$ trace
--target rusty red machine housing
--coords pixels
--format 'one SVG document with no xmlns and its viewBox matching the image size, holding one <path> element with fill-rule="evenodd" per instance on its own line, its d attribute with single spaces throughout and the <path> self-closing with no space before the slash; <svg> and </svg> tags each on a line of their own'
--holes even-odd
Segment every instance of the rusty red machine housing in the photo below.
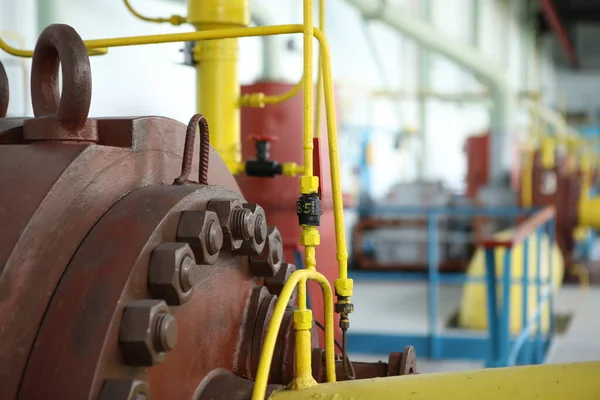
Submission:
<svg viewBox="0 0 600 400">
<path fill-rule="evenodd" d="M 91 95 L 91 69 L 84 42 L 69 25 L 52 25 L 42 32 L 33 54 L 31 94 L 35 118 L 0 118 L 0 342 L 0 399 L 99 399 L 103 400 L 186 399 L 250 399 L 265 334 L 280 290 L 296 267 L 283 261 L 283 238 L 261 205 L 247 202 L 234 178 L 208 142 L 208 125 L 201 115 L 195 115 L 187 125 L 162 117 L 112 118 L 88 118 Z M 293 304 L 289 305 L 283 318 L 270 371 L 268 392 L 290 383 L 294 374 L 294 349 Z M 391 354 L 388 363 L 353 363 L 357 379 L 415 373 L 413 349 Z M 313 333 L 313 374 L 318 381 L 324 381 L 323 351 Z M 0 115 L 5 115 L 8 98 L 7 76 L 0 74 Z M 341 361 L 337 362 L 337 379 L 346 379 Z M 62 96 L 58 89 L 59 62 L 63 77 Z M 199 125 L 200 143 L 194 138 Z"/>
<path fill-rule="evenodd" d="M 242 140 L 242 160 L 254 159 L 256 153 L 253 139 L 257 136 L 274 138 L 270 146 L 271 159 L 281 162 L 293 162 L 303 165 L 303 98 L 301 93 L 284 102 L 262 108 L 244 107 L 241 112 Z M 286 260 L 295 260 L 299 256 L 304 259 L 299 243 L 300 229 L 296 212 L 296 204 L 299 194 L 299 179 L 295 177 L 279 176 L 274 178 L 253 177 L 241 174 L 235 178 L 248 201 L 260 203 L 269 216 L 271 222 L 280 228 L 284 241 L 284 252 Z M 315 163 L 315 168 L 319 169 L 323 209 L 319 230 L 321 242 L 316 251 L 319 271 L 326 276 L 332 286 L 337 276 L 337 264 L 334 219 L 331 192 L 330 168 L 327 138 L 323 136 L 318 142 L 318 157 Z M 264 81 L 242 87 L 242 94 L 247 94 L 261 92 L 267 95 L 280 95 L 291 90 L 294 85 L 280 82 Z M 320 287 L 313 282 L 309 282 L 308 293 L 315 320 L 324 322 L 323 305 Z M 336 328 L 336 336 L 340 338 L 340 332 Z M 324 123 L 320 131 L 326 132 Z"/>
</svg>

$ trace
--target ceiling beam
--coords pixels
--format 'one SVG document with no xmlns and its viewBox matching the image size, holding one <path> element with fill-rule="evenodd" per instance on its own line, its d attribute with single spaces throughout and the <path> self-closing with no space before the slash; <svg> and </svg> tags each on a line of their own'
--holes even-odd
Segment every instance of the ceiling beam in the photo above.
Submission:
<svg viewBox="0 0 600 400">
<path fill-rule="evenodd" d="M 539 0 L 541 11 L 546 21 L 554 32 L 570 64 L 575 68 L 577 68 L 579 64 L 578 58 L 571 41 L 568 36 L 567 32 L 552 0 Z"/>
</svg>

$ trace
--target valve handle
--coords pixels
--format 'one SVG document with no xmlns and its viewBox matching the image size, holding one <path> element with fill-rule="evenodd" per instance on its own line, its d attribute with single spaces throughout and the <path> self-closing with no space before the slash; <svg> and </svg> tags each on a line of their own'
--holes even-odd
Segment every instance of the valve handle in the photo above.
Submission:
<svg viewBox="0 0 600 400">
<path fill-rule="evenodd" d="M 272 142 L 277 141 L 280 139 L 278 137 L 267 135 L 254 135 L 249 138 L 251 141 L 258 142 Z"/>
</svg>

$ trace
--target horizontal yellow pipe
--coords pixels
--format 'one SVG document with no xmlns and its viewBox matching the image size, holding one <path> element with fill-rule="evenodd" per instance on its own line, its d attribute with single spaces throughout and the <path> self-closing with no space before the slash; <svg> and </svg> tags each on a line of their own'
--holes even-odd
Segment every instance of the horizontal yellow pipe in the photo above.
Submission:
<svg viewBox="0 0 600 400">
<path fill-rule="evenodd" d="M 300 91 L 303 87 L 304 83 L 303 77 L 294 87 L 287 92 L 283 94 L 279 95 L 267 95 L 263 92 L 251 93 L 241 96 L 240 101 L 240 106 L 245 107 L 257 107 L 261 108 L 267 105 L 273 105 L 281 103 L 286 101 L 296 96 Z"/>
<path fill-rule="evenodd" d="M 332 399 L 341 400 L 440 400 L 563 400 L 567 399 L 580 400 L 596 400 L 600 398 L 600 362 L 583 363 L 556 364 L 480 370 L 450 373 L 412 375 L 408 376 L 368 379 L 321 384 L 301 391 L 291 391 L 287 390 L 275 392 L 269 399 L 274 400 Z"/>
<path fill-rule="evenodd" d="M 15 48 L 9 45 L 0 37 L 0 49 L 11 55 L 18 57 L 29 58 L 33 57 L 33 50 L 24 50 Z M 109 52 L 107 48 L 100 47 L 92 49 L 88 48 L 88 55 L 92 56 L 103 55 Z"/>
</svg>

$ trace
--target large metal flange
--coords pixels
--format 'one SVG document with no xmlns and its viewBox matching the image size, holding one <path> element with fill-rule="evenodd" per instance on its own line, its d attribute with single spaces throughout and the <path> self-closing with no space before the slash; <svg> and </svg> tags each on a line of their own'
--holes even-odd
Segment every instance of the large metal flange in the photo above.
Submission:
<svg viewBox="0 0 600 400">
<path fill-rule="evenodd" d="M 236 253 L 221 253 L 217 264 L 197 267 L 198 274 L 181 279 L 181 272 L 187 269 L 187 261 L 194 256 L 188 244 L 175 242 L 182 212 L 205 210 L 208 202 L 214 198 L 231 198 L 241 200 L 241 196 L 225 188 L 213 186 L 189 185 L 178 186 L 156 185 L 137 190 L 124 197 L 99 220 L 88 234 L 73 257 L 55 291 L 39 329 L 22 382 L 20 395 L 24 398 L 98 398 L 105 379 L 132 379 L 146 381 L 154 398 L 191 399 L 199 382 L 213 369 L 221 365 L 233 371 L 239 342 L 239 327 L 247 317 L 246 300 L 253 282 L 252 276 Z M 151 301 L 148 287 L 150 266 L 155 250 L 165 243 L 174 243 L 184 249 L 170 261 L 171 266 L 179 264 L 180 284 L 194 287 L 190 296 L 181 306 L 167 308 L 163 296 Z M 129 318 L 132 305 L 139 307 L 140 302 L 160 302 L 163 312 L 143 314 L 147 323 L 132 323 Z M 120 330 L 138 328 L 133 339 Z M 202 349 L 202 357 L 198 357 L 189 349 Z M 73 365 L 77 365 L 77 379 L 73 379 Z M 169 278 L 176 277 L 175 268 L 171 267 Z M 153 352 L 167 354 L 164 358 L 155 356 Z M 159 314 L 155 320 L 149 316 Z"/>
</svg>

